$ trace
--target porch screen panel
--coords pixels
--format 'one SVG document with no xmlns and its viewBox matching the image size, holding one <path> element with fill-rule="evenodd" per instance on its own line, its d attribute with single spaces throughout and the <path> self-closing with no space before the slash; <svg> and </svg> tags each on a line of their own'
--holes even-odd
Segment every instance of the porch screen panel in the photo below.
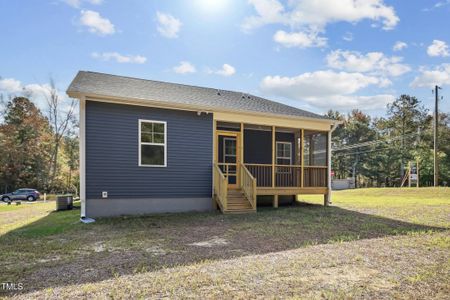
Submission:
<svg viewBox="0 0 450 300">
<path fill-rule="evenodd" d="M 300 186 L 300 167 L 292 165 L 293 151 L 293 142 L 281 142 L 277 141 L 276 144 L 276 181 L 276 187 L 295 187 Z M 294 135 L 292 135 L 292 139 L 294 139 Z"/>
<path fill-rule="evenodd" d="M 304 142 L 304 149 L 305 179 L 304 183 L 306 187 L 326 187 L 327 181 L 327 150 L 328 152 L 327 142 L 328 136 L 326 132 L 311 132 L 305 131 Z"/>
<path fill-rule="evenodd" d="M 244 131 L 244 162 L 247 168 L 250 172 L 257 180 L 257 185 L 260 187 L 272 187 L 272 135 L 271 131 L 266 130 L 246 129 Z"/>
</svg>

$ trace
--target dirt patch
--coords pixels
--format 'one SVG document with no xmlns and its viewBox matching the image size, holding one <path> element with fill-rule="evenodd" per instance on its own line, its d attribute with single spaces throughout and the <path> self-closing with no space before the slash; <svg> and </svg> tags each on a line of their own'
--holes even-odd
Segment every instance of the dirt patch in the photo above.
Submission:
<svg viewBox="0 0 450 300">
<path fill-rule="evenodd" d="M 216 236 L 208 240 L 194 243 L 189 244 L 187 245 L 201 247 L 206 247 L 208 248 L 222 246 L 228 245 L 228 241 L 226 239 L 222 238 Z"/>
<path fill-rule="evenodd" d="M 449 281 L 450 267 L 449 263 L 450 255 L 447 250 L 437 247 L 429 249 L 429 235 L 415 235 L 417 236 L 393 237 L 325 245 L 320 245 L 282 252 L 203 263 L 123 276 L 95 283 L 53 288 L 49 294 L 46 290 L 18 296 L 19 300 L 38 297 L 54 298 L 67 297 L 83 297 L 140 298 L 203 298 L 208 299 L 226 296 L 230 298 L 245 298 L 250 295 L 255 298 L 289 297 L 316 298 L 367 298 L 378 299 L 401 298 L 427 298 L 444 299 L 450 290 Z M 425 275 L 420 275 L 420 280 L 412 280 L 418 270 L 432 269 Z M 447 232 L 434 234 L 432 238 L 447 236 Z"/>
<path fill-rule="evenodd" d="M 166 255 L 168 252 L 162 248 L 158 246 L 154 246 L 149 248 L 148 247 L 145 251 L 148 253 L 149 253 L 154 256 L 159 256 Z"/>
</svg>

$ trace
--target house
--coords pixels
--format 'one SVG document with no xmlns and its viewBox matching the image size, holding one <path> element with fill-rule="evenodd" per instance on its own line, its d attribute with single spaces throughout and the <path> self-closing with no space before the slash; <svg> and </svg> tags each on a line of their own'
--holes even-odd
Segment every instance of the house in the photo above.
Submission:
<svg viewBox="0 0 450 300">
<path fill-rule="evenodd" d="M 274 207 L 278 207 L 279 195 L 316 194 L 324 195 L 324 205 L 330 202 L 330 136 L 337 122 L 313 113 L 245 93 L 125 77 L 92 72 L 79 71 L 67 91 L 67 95 L 80 100 L 80 195 L 82 202 L 82 217 L 89 217 L 166 212 L 203 211 L 220 208 L 224 213 L 241 212 L 255 212 L 257 208 L 257 197 L 263 195 L 272 196 Z"/>
</svg>

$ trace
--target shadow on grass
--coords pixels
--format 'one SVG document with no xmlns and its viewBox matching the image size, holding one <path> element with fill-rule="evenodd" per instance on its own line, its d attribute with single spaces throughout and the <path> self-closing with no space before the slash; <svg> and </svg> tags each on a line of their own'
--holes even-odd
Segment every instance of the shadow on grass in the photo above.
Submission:
<svg viewBox="0 0 450 300">
<path fill-rule="evenodd" d="M 0 281 L 24 282 L 24 292 L 74 284 L 91 283 L 113 278 L 118 276 L 158 270 L 162 268 L 193 264 L 207 260 L 217 260 L 289 250 L 319 244 L 375 238 L 419 232 L 442 231 L 446 228 L 425 226 L 339 208 L 301 203 L 277 209 L 258 208 L 258 214 L 236 215 L 223 215 L 217 212 L 211 213 L 197 213 L 169 214 L 134 217 L 103 218 L 92 224 L 82 224 L 78 221 L 79 211 L 52 213 L 30 224 L 10 232 L 0 237 L 0 266 L 3 270 Z"/>
</svg>

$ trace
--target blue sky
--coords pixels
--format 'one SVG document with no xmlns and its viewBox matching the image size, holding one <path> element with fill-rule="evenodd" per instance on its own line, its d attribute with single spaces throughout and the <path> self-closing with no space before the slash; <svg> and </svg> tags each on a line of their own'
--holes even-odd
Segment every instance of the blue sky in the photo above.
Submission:
<svg viewBox="0 0 450 300">
<path fill-rule="evenodd" d="M 248 92 L 319 113 L 332 109 L 347 111 L 358 108 L 375 115 L 383 115 L 385 105 L 401 94 L 412 94 L 421 99 L 428 108 L 434 107 L 431 88 L 435 83 L 441 85 L 444 98 L 441 104 L 442 111 L 450 112 L 450 0 L 381 1 L 323 0 L 194 0 L 190 1 L 152 0 L 119 1 L 107 0 L 63 0 L 19 1 L 0 0 L 0 25 L 2 29 L 0 53 L 0 93 L 19 94 L 25 89 L 37 95 L 45 92 L 50 76 L 54 78 L 59 89 L 65 90 L 79 69 Z"/>
</svg>

